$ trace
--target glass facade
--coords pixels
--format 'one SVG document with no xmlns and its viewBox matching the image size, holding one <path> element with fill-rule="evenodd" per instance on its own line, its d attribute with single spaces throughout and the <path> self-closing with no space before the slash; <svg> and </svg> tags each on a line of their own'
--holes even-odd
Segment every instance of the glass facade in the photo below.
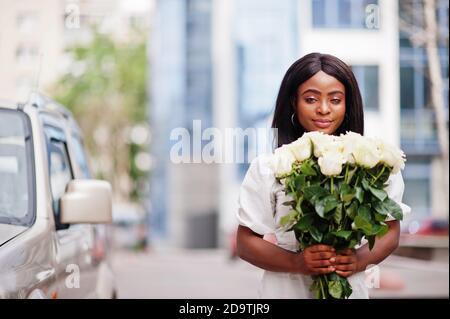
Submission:
<svg viewBox="0 0 450 319">
<path fill-rule="evenodd" d="M 180 126 L 192 132 L 194 120 L 201 120 L 202 129 L 212 126 L 211 24 L 212 0 L 157 0 L 156 4 L 157 11 L 155 18 L 154 32 L 150 36 L 149 43 L 153 45 L 151 56 L 150 85 L 149 92 L 151 92 L 150 121 L 152 129 L 152 139 L 159 142 L 152 144 L 151 152 L 155 163 L 152 173 L 150 190 L 151 196 L 149 206 L 150 214 L 149 221 L 152 231 L 150 235 L 150 240 L 166 238 L 168 229 L 168 201 L 171 195 L 169 180 L 169 156 L 171 147 L 178 141 L 169 141 L 171 130 Z"/>
<path fill-rule="evenodd" d="M 378 5 L 378 0 L 312 0 L 312 23 L 314 28 L 353 28 L 358 29 L 363 28 L 367 28 L 366 21 L 367 14 L 366 11 L 369 5 Z"/>
<path fill-rule="evenodd" d="M 364 108 L 365 111 L 375 111 L 375 112 L 379 110 L 379 67 L 376 65 L 352 65 L 351 67 L 354 74 L 358 83 L 359 88 L 362 96 Z"/>
<path fill-rule="evenodd" d="M 244 0 L 235 2 L 235 20 L 233 32 L 234 36 L 237 61 L 236 66 L 237 82 L 238 126 L 244 129 L 250 127 L 260 127 L 265 128 L 270 127 L 271 116 L 274 110 L 277 93 L 283 77 L 287 69 L 297 58 L 298 29 L 297 20 L 298 10 L 296 1 L 292 0 L 283 1 L 257 0 Z M 248 164 L 239 164 L 240 178 L 244 175 L 248 168 Z M 249 145 L 247 139 L 244 146 L 246 155 Z"/>
<path fill-rule="evenodd" d="M 419 42 L 412 35 L 420 33 L 424 29 L 423 10 L 423 0 L 399 0 L 399 10 L 400 28 L 399 32 L 400 66 L 400 98 L 401 120 L 401 145 L 407 156 L 408 160 L 404 173 L 405 187 L 404 201 L 410 203 L 416 219 L 425 218 L 431 214 L 431 193 L 432 186 L 431 163 L 432 157 L 439 154 L 439 146 L 437 137 L 435 115 L 431 102 L 430 85 L 427 54 L 423 44 Z M 448 54 L 448 1 L 438 0 L 436 13 L 440 32 L 438 36 L 438 49 L 443 80 L 445 111 L 448 126 L 448 67 L 449 63 Z M 417 12 L 412 16 L 410 12 Z"/>
</svg>

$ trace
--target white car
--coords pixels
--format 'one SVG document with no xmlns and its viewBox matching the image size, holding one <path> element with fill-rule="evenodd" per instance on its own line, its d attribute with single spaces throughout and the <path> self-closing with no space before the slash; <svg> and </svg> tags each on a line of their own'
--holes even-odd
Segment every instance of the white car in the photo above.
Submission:
<svg viewBox="0 0 450 319">
<path fill-rule="evenodd" d="M 111 256 L 109 248 L 106 223 L 111 223 L 111 188 L 108 182 L 92 179 L 83 146 L 81 133 L 70 112 L 62 106 L 39 94 L 34 94 L 30 101 L 23 105 L 4 105 L 0 102 L 0 298 L 114 298 L 116 293 L 113 273 L 110 263 Z"/>
</svg>

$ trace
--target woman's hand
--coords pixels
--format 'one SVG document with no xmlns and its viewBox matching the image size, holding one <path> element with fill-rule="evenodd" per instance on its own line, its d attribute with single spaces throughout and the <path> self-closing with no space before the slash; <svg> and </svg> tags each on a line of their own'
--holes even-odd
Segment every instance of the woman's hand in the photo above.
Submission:
<svg viewBox="0 0 450 319">
<path fill-rule="evenodd" d="M 335 249 L 331 246 L 325 245 L 319 244 L 321 245 L 313 245 L 303 250 L 301 253 L 297 254 L 297 263 L 300 273 L 306 275 L 314 275 L 327 274 L 336 270 L 332 263 L 331 259 L 336 257 Z"/>
<path fill-rule="evenodd" d="M 355 250 L 351 249 L 346 249 L 346 250 L 339 252 L 336 257 L 331 259 L 332 264 L 335 265 L 336 273 L 342 277 L 348 277 L 352 275 L 357 272 L 358 266 L 358 259 Z"/>
</svg>

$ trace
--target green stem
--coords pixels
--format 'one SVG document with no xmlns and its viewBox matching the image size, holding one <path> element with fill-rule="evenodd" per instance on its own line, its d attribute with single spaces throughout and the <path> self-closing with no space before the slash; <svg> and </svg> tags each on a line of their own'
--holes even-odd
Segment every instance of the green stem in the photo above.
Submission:
<svg viewBox="0 0 450 319">
<path fill-rule="evenodd" d="M 372 185 L 374 184 L 383 173 L 386 167 L 384 164 L 383 167 L 379 174 L 378 174 L 371 184 Z"/>
<path fill-rule="evenodd" d="M 325 292 L 324 290 L 322 277 L 321 275 L 319 278 L 320 288 L 321 286 L 322 297 L 321 295 L 322 299 L 326 299 Z"/>
<path fill-rule="evenodd" d="M 324 275 L 324 279 L 325 287 L 324 285 L 325 289 L 326 299 L 329 299 L 330 295 L 329 296 L 328 285 L 328 279 L 327 275 Z"/>
<path fill-rule="evenodd" d="M 348 175 L 349 165 L 346 165 L 345 181 L 348 185 Z"/>
<path fill-rule="evenodd" d="M 360 177 L 358 173 L 358 175 L 355 183 L 355 187 L 358 186 L 359 178 Z"/>
<path fill-rule="evenodd" d="M 334 187 L 333 176 L 331 176 L 330 181 L 331 181 L 330 188 L 331 194 L 335 193 L 334 192 Z"/>
</svg>

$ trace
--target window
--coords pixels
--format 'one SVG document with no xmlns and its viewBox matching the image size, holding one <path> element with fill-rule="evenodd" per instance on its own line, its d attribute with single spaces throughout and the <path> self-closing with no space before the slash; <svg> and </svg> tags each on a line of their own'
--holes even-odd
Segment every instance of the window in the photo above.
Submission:
<svg viewBox="0 0 450 319">
<path fill-rule="evenodd" d="M 351 66 L 353 72 L 356 78 L 362 97 L 363 101 L 364 109 L 368 111 L 379 111 L 379 105 L 379 69 L 377 65 L 367 65 L 363 66 Z"/>
<path fill-rule="evenodd" d="M 19 98 L 20 96 L 20 99 L 25 100 L 29 95 L 32 89 L 33 85 L 33 79 L 29 76 L 19 76 L 16 80 L 16 93 Z"/>
<path fill-rule="evenodd" d="M 18 46 L 16 50 L 16 61 L 18 65 L 23 66 L 31 66 L 37 59 L 38 54 L 38 50 L 36 47 L 32 46 Z"/>
<path fill-rule="evenodd" d="M 23 225 L 27 226 L 31 225 L 34 219 L 34 171 L 31 135 L 28 122 L 24 114 L 16 111 L 0 109 L 0 223 Z"/>
<path fill-rule="evenodd" d="M 73 176 L 66 144 L 64 133 L 60 130 L 52 127 L 46 126 L 46 132 L 48 144 L 48 153 L 49 169 L 52 198 L 52 203 L 55 219 L 56 229 L 64 229 L 69 227 L 69 225 L 60 224 L 60 200 L 66 191 L 67 184 L 73 179 Z"/>
<path fill-rule="evenodd" d="M 26 12 L 19 14 L 16 19 L 18 31 L 22 33 L 31 33 L 35 32 L 37 27 L 38 27 L 38 17 L 36 13 L 32 12 Z"/>
<path fill-rule="evenodd" d="M 378 5 L 378 0 L 312 0 L 312 16 L 313 26 L 317 28 L 369 28 L 366 24 L 366 19 L 367 15 L 366 10 L 369 5 Z M 373 12 L 375 15 L 377 12 Z"/>
<path fill-rule="evenodd" d="M 82 141 L 80 137 L 76 135 L 73 135 L 72 138 L 74 149 L 75 154 L 75 158 L 79 167 L 80 167 L 82 175 L 82 178 L 88 179 L 92 177 L 90 172 L 86 154 L 84 150 L 84 147 Z"/>
<path fill-rule="evenodd" d="M 427 217 L 431 212 L 431 189 L 430 184 L 431 168 L 429 163 L 412 159 L 409 164 L 405 166 L 405 171 L 403 172 L 405 187 L 404 195 L 402 201 L 412 208 L 414 215 L 413 219 L 420 220 Z"/>
</svg>

